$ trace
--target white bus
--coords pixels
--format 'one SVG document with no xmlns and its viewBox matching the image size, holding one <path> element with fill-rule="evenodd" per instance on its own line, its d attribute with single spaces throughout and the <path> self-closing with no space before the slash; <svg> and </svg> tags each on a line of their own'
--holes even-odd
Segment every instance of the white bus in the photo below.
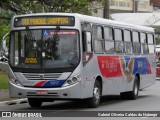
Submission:
<svg viewBox="0 0 160 120">
<path fill-rule="evenodd" d="M 80 99 L 86 101 L 89 107 L 97 107 L 100 103 L 100 97 L 107 95 L 120 94 L 122 98 L 137 99 L 139 90 L 150 86 L 155 83 L 156 75 L 155 69 L 156 65 L 155 58 L 155 50 L 154 29 L 152 28 L 128 24 L 100 18 L 78 14 L 68 13 L 42 13 L 40 14 L 31 14 L 14 16 L 11 21 L 9 56 L 9 64 L 8 68 L 9 72 L 9 89 L 10 97 L 21 98 L 28 98 L 29 105 L 32 107 L 40 107 L 42 103 L 57 100 L 75 100 Z"/>
</svg>

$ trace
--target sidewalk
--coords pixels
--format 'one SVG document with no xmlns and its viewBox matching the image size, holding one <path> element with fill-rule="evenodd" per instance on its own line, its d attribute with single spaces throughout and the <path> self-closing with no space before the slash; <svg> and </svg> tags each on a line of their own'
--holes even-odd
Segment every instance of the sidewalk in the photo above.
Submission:
<svg viewBox="0 0 160 120">
<path fill-rule="evenodd" d="M 0 90 L 0 104 L 3 103 L 1 104 L 6 104 L 10 105 L 15 104 L 27 103 L 28 102 L 26 98 L 22 99 L 16 98 L 11 98 L 9 97 L 9 93 L 8 89 L 3 89 L 5 90 Z"/>
</svg>

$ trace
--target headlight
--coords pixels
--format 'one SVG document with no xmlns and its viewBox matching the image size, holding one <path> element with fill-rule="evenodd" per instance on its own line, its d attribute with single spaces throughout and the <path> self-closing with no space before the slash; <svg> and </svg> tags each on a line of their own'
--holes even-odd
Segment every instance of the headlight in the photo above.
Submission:
<svg viewBox="0 0 160 120">
<path fill-rule="evenodd" d="M 80 74 L 76 75 L 67 79 L 63 86 L 66 86 L 74 84 L 80 81 L 81 79 L 80 75 L 78 75 Z"/>
<path fill-rule="evenodd" d="M 11 77 L 10 78 L 9 76 L 9 81 L 16 85 L 21 86 L 23 85 L 15 78 Z"/>
</svg>

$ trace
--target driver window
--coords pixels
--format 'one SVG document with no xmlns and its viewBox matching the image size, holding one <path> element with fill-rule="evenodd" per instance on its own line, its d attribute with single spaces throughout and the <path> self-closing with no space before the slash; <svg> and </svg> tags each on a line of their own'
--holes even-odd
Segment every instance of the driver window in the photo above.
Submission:
<svg viewBox="0 0 160 120">
<path fill-rule="evenodd" d="M 87 36 L 89 36 L 90 33 L 91 35 L 91 25 L 88 23 L 84 23 L 82 26 L 82 42 L 83 48 L 83 52 L 87 52 L 85 53 L 90 52 L 91 52 L 91 41 L 87 41 Z M 88 34 L 89 35 L 87 35 L 87 34 Z"/>
</svg>

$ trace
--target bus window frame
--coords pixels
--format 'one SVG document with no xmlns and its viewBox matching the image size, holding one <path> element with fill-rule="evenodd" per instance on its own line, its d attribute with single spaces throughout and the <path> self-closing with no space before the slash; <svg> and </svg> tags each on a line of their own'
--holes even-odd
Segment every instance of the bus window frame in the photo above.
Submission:
<svg viewBox="0 0 160 120">
<path fill-rule="evenodd" d="M 125 53 L 124 50 L 124 45 L 123 32 L 123 28 L 115 27 L 113 28 L 114 36 L 115 48 L 114 49 L 116 54 L 124 54 Z M 122 39 L 121 40 L 117 40 L 115 39 L 116 33 L 115 31 L 116 29 L 121 31 L 121 37 Z M 116 43 L 118 43 L 118 42 L 122 44 L 122 52 L 117 52 L 116 47 Z"/>
<path fill-rule="evenodd" d="M 146 34 L 147 40 L 148 52 L 148 54 L 154 54 L 155 52 L 155 44 L 154 37 L 153 33 L 148 33 Z M 149 46 L 149 45 L 153 45 L 154 47 L 154 53 L 150 53 Z M 148 35 L 151 35 L 152 37 L 153 43 L 149 43 L 149 42 L 148 38 L 149 39 Z"/>
<path fill-rule="evenodd" d="M 115 46 L 114 33 L 114 28 L 111 26 L 104 26 L 103 30 L 104 29 L 103 33 L 104 31 L 103 35 L 104 33 L 104 50 L 106 54 L 114 54 L 115 50 Z M 106 49 L 106 44 L 105 46 L 106 41 L 113 42 L 114 46 L 113 52 L 107 52 Z M 111 29 L 112 31 L 112 39 L 109 39 L 105 38 L 105 28 Z"/>
<path fill-rule="evenodd" d="M 83 44 L 84 40 L 83 36 L 84 32 L 90 32 L 91 34 L 91 52 L 93 52 L 93 45 L 92 36 L 93 38 L 92 33 L 92 27 L 91 23 L 87 22 L 84 22 L 82 23 L 81 24 L 82 37 L 82 54 L 83 52 L 87 52 L 88 51 L 84 51 L 84 44 L 83 46 L 84 42 Z M 87 29 L 83 29 L 83 26 L 84 24 L 88 24 L 90 27 L 90 31 L 89 29 L 85 30 Z"/>
<path fill-rule="evenodd" d="M 132 34 L 131 32 L 132 36 L 132 40 L 133 48 L 133 54 L 138 55 L 142 54 L 141 53 L 141 49 L 140 38 L 140 32 L 136 30 L 132 30 Z M 140 51 L 137 53 L 135 53 L 134 48 L 135 50 L 134 45 L 135 44 L 140 44 Z M 134 41 L 134 37 L 133 33 L 136 32 L 138 33 L 138 41 Z"/>
<path fill-rule="evenodd" d="M 130 29 L 123 29 L 123 35 L 124 47 L 125 50 L 124 51 L 126 55 L 132 55 L 133 53 L 133 47 L 132 34 L 132 30 Z M 126 46 L 124 45 L 128 43 L 132 44 L 131 45 L 132 51 L 131 53 L 127 53 L 126 50 Z M 125 39 L 125 33 L 124 32 L 127 31 L 130 33 L 130 41 L 125 41 L 124 37 Z"/>
<path fill-rule="evenodd" d="M 104 48 L 104 30 L 103 25 L 96 24 L 92 24 L 92 40 L 93 52 L 96 54 L 104 54 L 105 53 Z M 94 33 L 93 28 L 94 26 L 99 27 L 101 27 L 102 33 L 101 31 L 102 37 L 102 39 L 96 38 L 96 39 L 93 37 L 93 31 Z M 95 45 L 94 41 L 96 40 L 97 41 L 101 41 L 102 45 L 102 52 L 97 52 L 95 49 Z"/>
<path fill-rule="evenodd" d="M 149 53 L 148 42 L 147 37 L 147 33 L 143 31 L 141 32 L 140 33 L 140 38 L 141 50 L 141 54 L 144 55 L 148 54 Z M 142 42 L 141 39 L 141 34 L 145 34 L 145 38 L 146 42 Z M 142 45 L 146 45 L 147 47 L 147 53 L 144 53 L 144 51 L 141 49 L 143 49 Z M 142 52 L 143 52 L 143 53 L 142 53 Z"/>
</svg>

